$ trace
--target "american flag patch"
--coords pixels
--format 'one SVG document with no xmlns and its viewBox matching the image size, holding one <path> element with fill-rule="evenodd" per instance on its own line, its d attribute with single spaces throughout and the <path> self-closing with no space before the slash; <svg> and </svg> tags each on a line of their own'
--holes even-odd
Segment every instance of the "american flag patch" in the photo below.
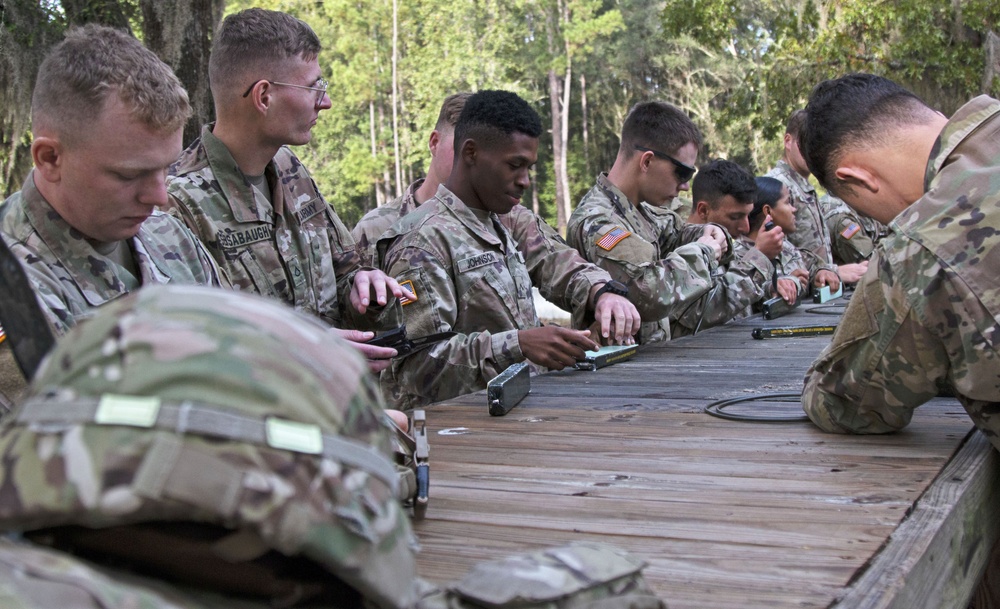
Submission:
<svg viewBox="0 0 1000 609">
<path fill-rule="evenodd" d="M 597 245 L 601 248 L 607 251 L 611 250 L 622 240 L 631 235 L 631 233 L 619 226 L 615 226 L 614 228 L 604 235 L 597 241 Z"/>
<path fill-rule="evenodd" d="M 856 233 L 860 231 L 861 227 L 856 223 L 852 222 L 841 234 L 845 239 L 849 239 L 853 237 Z"/>
<path fill-rule="evenodd" d="M 412 280 L 407 280 L 399 283 L 400 286 L 407 289 L 411 293 L 413 294 L 414 298 L 410 299 L 404 296 L 400 298 L 400 304 L 403 306 L 410 304 L 418 299 L 416 291 Z"/>
</svg>

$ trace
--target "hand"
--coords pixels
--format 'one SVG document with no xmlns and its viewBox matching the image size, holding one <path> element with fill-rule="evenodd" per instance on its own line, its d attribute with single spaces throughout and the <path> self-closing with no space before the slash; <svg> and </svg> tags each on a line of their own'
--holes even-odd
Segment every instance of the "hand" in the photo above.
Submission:
<svg viewBox="0 0 1000 609">
<path fill-rule="evenodd" d="M 595 325 L 599 325 L 599 336 L 603 344 L 634 344 L 633 336 L 641 327 L 641 318 L 636 308 L 626 297 L 606 292 L 596 301 L 594 309 Z M 611 336 L 612 329 L 615 333 Z M 600 286 L 595 286 L 596 290 Z"/>
<path fill-rule="evenodd" d="M 840 279 L 835 272 L 823 269 L 817 272 L 813 282 L 815 287 L 829 286 L 831 292 L 837 292 L 840 288 Z"/>
<path fill-rule="evenodd" d="M 796 301 L 798 294 L 798 281 L 795 279 L 784 277 L 778 279 L 777 284 L 779 294 L 787 303 L 791 304 Z"/>
<path fill-rule="evenodd" d="M 350 296 L 351 303 L 359 313 L 364 313 L 371 302 L 371 296 L 374 292 L 375 302 L 381 306 L 388 302 L 387 294 L 390 293 L 397 298 L 405 297 L 413 300 L 415 295 L 399 285 L 397 281 L 380 270 L 359 270 L 354 277 L 352 290 Z"/>
<path fill-rule="evenodd" d="M 843 282 L 851 284 L 857 283 L 864 275 L 867 271 L 869 261 L 865 260 L 859 263 L 840 265 L 837 268 L 837 272 L 840 276 Z"/>
<path fill-rule="evenodd" d="M 386 409 L 384 413 L 399 429 L 405 433 L 409 432 L 409 423 L 408 416 L 402 411 L 390 409 Z"/>
<path fill-rule="evenodd" d="M 801 289 L 805 290 L 809 284 L 809 272 L 804 269 L 799 268 L 792 271 L 791 275 L 797 279 L 801 285 Z"/>
<path fill-rule="evenodd" d="M 723 254 L 727 242 L 725 234 L 719 227 L 712 225 L 706 225 L 703 235 L 696 242 L 709 245 L 713 250 L 715 260 L 720 260 Z"/>
<path fill-rule="evenodd" d="M 544 367 L 555 370 L 560 370 L 566 367 L 573 366 L 576 362 L 584 359 L 586 350 L 597 350 L 600 346 L 589 338 L 590 330 L 577 331 L 557 326 L 543 326 L 519 331 L 518 338 L 521 350 L 527 359 Z"/>
<path fill-rule="evenodd" d="M 762 252 L 769 260 L 773 260 L 781 254 L 784 237 L 782 227 L 776 225 L 770 230 L 765 230 L 767 223 L 771 221 L 771 216 L 767 215 L 764 220 L 764 224 L 758 232 L 755 242 L 755 248 Z"/>
<path fill-rule="evenodd" d="M 369 368 L 375 374 L 377 374 L 389 366 L 391 362 L 391 358 L 397 356 L 397 351 L 392 348 L 366 344 L 365 341 L 374 338 L 374 333 L 355 330 L 350 330 L 335 328 L 331 328 L 330 331 L 342 339 L 346 340 L 351 342 L 352 346 L 362 353 L 368 361 Z"/>
</svg>

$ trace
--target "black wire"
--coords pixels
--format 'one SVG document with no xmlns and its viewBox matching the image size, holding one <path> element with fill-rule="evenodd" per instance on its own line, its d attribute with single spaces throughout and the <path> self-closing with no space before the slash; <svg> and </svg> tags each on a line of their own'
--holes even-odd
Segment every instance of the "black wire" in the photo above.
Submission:
<svg viewBox="0 0 1000 609">
<path fill-rule="evenodd" d="M 801 392 L 795 393 L 781 393 L 759 394 L 745 397 L 718 400 L 707 405 L 704 410 L 709 415 L 729 420 L 757 422 L 792 422 L 809 421 L 808 417 L 804 414 L 793 416 L 766 416 L 747 414 L 737 414 L 725 412 L 723 408 L 742 403 L 768 399 L 785 398 L 795 398 L 796 404 L 801 397 Z"/>
</svg>

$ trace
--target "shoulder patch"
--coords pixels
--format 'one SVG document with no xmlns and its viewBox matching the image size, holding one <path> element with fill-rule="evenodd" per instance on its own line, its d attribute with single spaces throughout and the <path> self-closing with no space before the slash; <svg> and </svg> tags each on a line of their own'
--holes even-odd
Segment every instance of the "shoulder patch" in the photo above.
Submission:
<svg viewBox="0 0 1000 609">
<path fill-rule="evenodd" d="M 614 226 L 611 230 L 604 234 L 597 242 L 597 246 L 607 251 L 610 251 L 621 241 L 632 234 L 628 231 L 619 226 Z"/>
<path fill-rule="evenodd" d="M 856 222 L 851 222 L 846 229 L 841 232 L 841 236 L 846 239 L 850 239 L 859 232 L 861 227 Z"/>
<path fill-rule="evenodd" d="M 400 286 L 407 289 L 414 296 L 413 300 L 404 296 L 400 299 L 400 304 L 403 306 L 410 304 L 418 300 L 417 292 L 415 289 L 413 280 L 407 280 L 399 283 Z"/>
<path fill-rule="evenodd" d="M 487 251 L 458 261 L 458 268 L 459 272 L 464 273 L 484 266 L 493 264 L 500 261 L 498 256 L 495 252 Z"/>
</svg>

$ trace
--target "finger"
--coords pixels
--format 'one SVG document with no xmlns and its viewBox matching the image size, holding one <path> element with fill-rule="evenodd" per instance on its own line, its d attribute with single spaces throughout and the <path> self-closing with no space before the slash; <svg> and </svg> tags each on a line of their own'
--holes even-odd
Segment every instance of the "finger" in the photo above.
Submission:
<svg viewBox="0 0 1000 609">
<path fill-rule="evenodd" d="M 382 371 L 388 368 L 391 364 L 391 359 L 369 359 L 367 361 L 369 369 L 373 374 L 378 375 Z"/>
<path fill-rule="evenodd" d="M 602 304 L 599 316 L 600 328 L 600 335 L 606 339 L 610 334 L 610 328 L 613 315 L 612 307 L 606 304 L 608 299 L 601 298 L 606 302 Z"/>
<path fill-rule="evenodd" d="M 391 359 L 397 355 L 397 351 L 393 348 L 367 344 L 368 343 L 354 343 L 352 346 L 359 350 L 367 359 L 372 360 Z"/>
<path fill-rule="evenodd" d="M 385 305 L 387 302 L 387 277 L 383 275 L 375 277 L 372 283 L 372 288 L 374 289 L 376 301 L 379 305 Z"/>
<path fill-rule="evenodd" d="M 375 334 L 374 332 L 349 329 L 331 328 L 330 331 L 342 339 L 354 342 L 365 342 L 374 338 Z"/>
<path fill-rule="evenodd" d="M 354 285 L 352 292 L 352 303 L 355 303 L 355 295 L 357 299 L 356 308 L 359 312 L 364 313 L 366 308 L 370 303 L 369 297 L 370 295 L 370 282 L 369 273 L 363 271 L 355 274 Z"/>
</svg>

